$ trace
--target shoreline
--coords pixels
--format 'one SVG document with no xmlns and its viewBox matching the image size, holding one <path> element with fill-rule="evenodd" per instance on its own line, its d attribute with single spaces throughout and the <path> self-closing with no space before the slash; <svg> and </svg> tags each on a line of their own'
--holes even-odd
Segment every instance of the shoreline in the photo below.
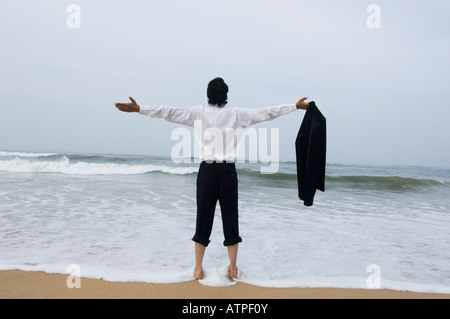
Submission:
<svg viewBox="0 0 450 319">
<path fill-rule="evenodd" d="M 384 289 L 359 289 L 337 288 L 271 288 L 255 286 L 241 282 L 229 287 L 211 287 L 203 285 L 194 280 L 186 282 L 173 284 L 158 284 L 139 282 L 112 282 L 101 279 L 79 278 L 80 288 L 68 288 L 67 283 L 68 274 L 56 274 L 39 271 L 3 270 L 0 273 L 0 299 L 7 299 L 450 299 L 450 294 L 414 292 Z"/>
</svg>

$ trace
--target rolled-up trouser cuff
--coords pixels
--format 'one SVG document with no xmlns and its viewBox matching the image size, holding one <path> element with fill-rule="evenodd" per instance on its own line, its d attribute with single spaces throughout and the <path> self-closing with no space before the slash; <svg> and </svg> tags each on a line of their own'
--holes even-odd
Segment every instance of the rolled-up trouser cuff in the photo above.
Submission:
<svg viewBox="0 0 450 319">
<path fill-rule="evenodd" d="M 211 240 L 198 236 L 195 234 L 192 239 L 193 241 L 201 244 L 205 246 L 206 248 L 209 245 L 210 241 Z"/>
<path fill-rule="evenodd" d="M 223 246 L 231 246 L 236 244 L 242 242 L 242 238 L 239 236 L 237 237 L 236 237 L 230 240 L 224 240 L 223 244 L 225 245 Z"/>
</svg>

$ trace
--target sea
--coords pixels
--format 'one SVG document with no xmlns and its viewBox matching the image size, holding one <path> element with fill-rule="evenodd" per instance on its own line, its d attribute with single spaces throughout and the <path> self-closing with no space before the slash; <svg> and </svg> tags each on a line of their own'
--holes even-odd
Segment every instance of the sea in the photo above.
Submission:
<svg viewBox="0 0 450 319">
<path fill-rule="evenodd" d="M 227 250 L 224 246 L 220 207 L 217 203 L 213 230 L 204 260 L 205 277 L 198 282 L 208 286 L 230 286 L 240 281 L 263 287 L 326 287 L 406 290 L 420 292 L 450 293 L 450 169 L 412 166 L 393 166 L 326 164 L 325 192 L 317 191 L 313 206 L 307 208 L 299 198 L 295 161 L 279 162 L 278 173 L 261 174 L 262 163 L 238 163 L 240 236 L 244 239 L 239 246 L 238 258 L 239 276 L 237 281 L 230 282 L 226 275 L 228 260 Z M 196 211 L 196 178 L 199 165 L 194 159 L 176 164 L 170 157 L 106 154 L 85 154 L 0 151 L 0 270 L 40 271 L 116 281 L 137 281 L 153 283 L 175 283 L 193 280 L 194 243 L 191 239 L 195 231 Z"/>
</svg>

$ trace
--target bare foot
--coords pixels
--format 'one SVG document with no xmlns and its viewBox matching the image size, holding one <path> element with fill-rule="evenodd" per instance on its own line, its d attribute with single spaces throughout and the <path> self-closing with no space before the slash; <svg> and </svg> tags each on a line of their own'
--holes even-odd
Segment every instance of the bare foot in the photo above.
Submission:
<svg viewBox="0 0 450 319">
<path fill-rule="evenodd" d="M 228 275 L 231 281 L 232 280 L 233 280 L 237 278 L 238 276 L 238 268 L 236 266 L 232 266 L 230 265 L 228 273 Z"/>
<path fill-rule="evenodd" d="M 201 267 L 197 268 L 197 266 L 194 270 L 194 277 L 196 280 L 203 279 L 203 271 Z"/>
</svg>

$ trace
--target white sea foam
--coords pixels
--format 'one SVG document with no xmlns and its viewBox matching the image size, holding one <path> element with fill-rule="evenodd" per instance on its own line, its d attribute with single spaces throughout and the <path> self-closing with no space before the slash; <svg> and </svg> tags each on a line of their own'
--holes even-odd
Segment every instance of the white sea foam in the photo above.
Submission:
<svg viewBox="0 0 450 319">
<path fill-rule="evenodd" d="M 0 151 L 0 157 L 14 156 L 17 157 L 46 157 L 59 155 L 56 153 L 38 153 L 20 152 L 14 152 Z"/>
<path fill-rule="evenodd" d="M 204 277 L 198 281 L 200 283 L 206 286 L 221 287 L 226 287 L 235 285 L 238 281 L 233 281 L 228 278 L 228 265 L 226 265 L 220 268 L 213 267 L 209 268 L 204 268 Z"/>
<path fill-rule="evenodd" d="M 367 278 L 363 277 L 329 277 L 311 276 L 311 275 L 289 279 L 273 280 L 257 280 L 248 278 L 244 275 L 230 281 L 226 275 L 227 266 L 204 268 L 204 277 L 197 281 L 203 285 L 213 287 L 229 287 L 241 282 L 260 287 L 277 288 L 333 288 L 356 289 L 386 289 L 417 292 L 450 294 L 450 287 L 446 287 L 438 284 L 429 284 L 404 282 L 382 279 L 379 287 L 373 288 L 367 285 Z M 178 271 L 167 271 L 155 272 L 149 271 L 133 272 L 125 271 L 108 267 L 80 265 L 80 271 L 79 275 L 84 278 L 101 279 L 114 282 L 134 282 L 157 283 L 169 284 L 186 282 L 194 280 L 194 267 Z M 73 275 L 68 269 L 69 264 L 13 265 L 0 264 L 0 270 L 42 271 L 50 273 Z"/>
</svg>

